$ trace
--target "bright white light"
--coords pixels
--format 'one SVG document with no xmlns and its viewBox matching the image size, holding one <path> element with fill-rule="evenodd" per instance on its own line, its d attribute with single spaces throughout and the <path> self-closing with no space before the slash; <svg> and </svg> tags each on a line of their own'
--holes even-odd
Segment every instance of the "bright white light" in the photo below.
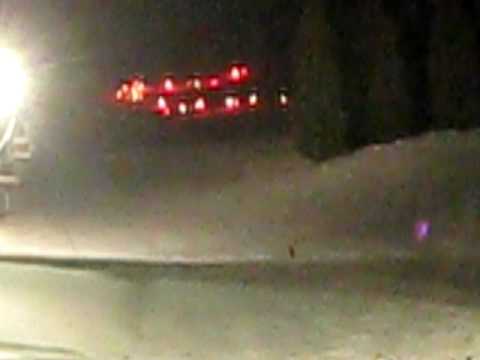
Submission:
<svg viewBox="0 0 480 360">
<path fill-rule="evenodd" d="M 160 110 L 163 110 L 167 108 L 167 103 L 164 97 L 159 97 L 157 101 L 157 105 Z"/>
<path fill-rule="evenodd" d="M 256 106 L 258 103 L 258 95 L 255 93 L 251 93 L 249 97 L 249 102 L 250 106 Z"/>
<path fill-rule="evenodd" d="M 193 87 L 198 90 L 201 90 L 202 88 L 202 81 L 199 79 L 197 78 L 193 80 Z"/>
<path fill-rule="evenodd" d="M 173 92 L 174 90 L 174 83 L 172 79 L 171 78 L 167 78 L 164 83 L 164 87 L 167 92 Z"/>
<path fill-rule="evenodd" d="M 188 112 L 188 107 L 186 103 L 184 102 L 180 102 L 178 106 L 178 112 L 182 115 L 186 115 Z"/>
<path fill-rule="evenodd" d="M 206 103 L 204 98 L 200 97 L 195 102 L 194 107 L 197 112 L 201 112 L 206 110 Z"/>
<path fill-rule="evenodd" d="M 232 96 L 227 96 L 225 99 L 225 105 L 227 109 L 233 109 L 235 106 L 235 98 Z"/>
<path fill-rule="evenodd" d="M 0 118 L 14 115 L 24 103 L 27 92 L 27 75 L 18 56 L 12 51 L 8 49 L 0 48 L 0 81 L 2 82 L 2 86 L 0 86 Z"/>
</svg>

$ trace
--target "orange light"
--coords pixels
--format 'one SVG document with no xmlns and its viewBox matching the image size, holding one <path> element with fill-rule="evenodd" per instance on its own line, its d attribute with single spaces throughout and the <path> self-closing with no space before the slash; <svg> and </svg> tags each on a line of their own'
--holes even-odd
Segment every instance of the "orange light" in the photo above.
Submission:
<svg viewBox="0 0 480 360">
<path fill-rule="evenodd" d="M 131 89 L 131 99 L 133 103 L 136 103 L 141 101 L 141 96 L 137 88 L 135 87 Z"/>
<path fill-rule="evenodd" d="M 137 89 L 138 91 L 143 93 L 143 92 L 145 89 L 145 85 L 142 81 L 138 80 L 139 81 L 136 81 L 134 85 Z"/>
<path fill-rule="evenodd" d="M 123 99 L 124 94 L 120 88 L 118 91 L 117 89 L 116 96 L 116 100 L 118 101 L 122 101 Z"/>
<path fill-rule="evenodd" d="M 204 112 L 206 109 L 206 102 L 204 98 L 202 97 L 198 97 L 200 98 L 197 98 L 194 104 L 194 108 L 196 112 Z"/>
</svg>

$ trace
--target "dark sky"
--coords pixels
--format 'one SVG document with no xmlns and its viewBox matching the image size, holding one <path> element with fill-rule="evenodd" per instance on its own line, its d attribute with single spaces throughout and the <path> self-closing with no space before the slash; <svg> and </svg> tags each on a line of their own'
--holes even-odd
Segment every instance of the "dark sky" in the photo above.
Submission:
<svg viewBox="0 0 480 360">
<path fill-rule="evenodd" d="M 165 0 L 161 1 L 121 0 L 101 0 L 101 7 L 98 0 L 67 1 L 59 0 L 2 0 L 0 4 L 2 30 L 8 29 L 15 44 L 30 53 L 31 58 L 59 60 L 83 57 L 88 58 L 105 68 L 114 69 L 113 73 L 123 71 L 157 72 L 162 71 L 188 72 L 192 71 L 209 72 L 232 60 L 245 60 L 260 68 L 270 65 L 280 70 L 289 64 L 289 46 L 293 39 L 301 7 L 299 2 L 280 0 L 259 0 L 255 2 L 236 0 Z"/>
</svg>

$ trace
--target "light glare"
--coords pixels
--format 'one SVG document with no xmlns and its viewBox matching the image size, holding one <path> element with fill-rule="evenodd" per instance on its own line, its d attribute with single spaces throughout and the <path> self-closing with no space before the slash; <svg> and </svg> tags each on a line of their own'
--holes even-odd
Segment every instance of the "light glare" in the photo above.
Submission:
<svg viewBox="0 0 480 360">
<path fill-rule="evenodd" d="M 18 56 L 12 51 L 8 49 L 0 49 L 0 78 L 4 84 L 4 86 L 0 87 L 0 117 L 11 116 L 15 114 L 23 104 L 27 93 L 27 75 Z"/>
</svg>

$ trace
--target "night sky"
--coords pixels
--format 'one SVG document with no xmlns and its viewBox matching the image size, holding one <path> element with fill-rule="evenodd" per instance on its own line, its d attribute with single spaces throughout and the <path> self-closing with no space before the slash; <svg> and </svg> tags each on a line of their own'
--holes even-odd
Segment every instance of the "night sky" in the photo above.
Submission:
<svg viewBox="0 0 480 360">
<path fill-rule="evenodd" d="M 68 61 L 73 58 L 86 58 L 99 64 L 107 71 L 112 68 L 111 74 L 139 72 L 156 74 L 167 71 L 177 72 L 212 71 L 235 59 L 246 60 L 273 74 L 288 73 L 291 65 L 288 51 L 295 34 L 294 30 L 301 14 L 301 2 L 275 1 L 273 8 L 269 0 L 255 2 L 255 6 L 246 1 L 193 0 L 181 1 L 172 0 L 158 1 L 103 1 L 100 7 L 97 2 L 91 0 L 66 2 L 56 0 L 32 1 L 1 2 L 2 26 L 12 34 L 9 38 L 39 61 L 54 62 Z"/>
</svg>

